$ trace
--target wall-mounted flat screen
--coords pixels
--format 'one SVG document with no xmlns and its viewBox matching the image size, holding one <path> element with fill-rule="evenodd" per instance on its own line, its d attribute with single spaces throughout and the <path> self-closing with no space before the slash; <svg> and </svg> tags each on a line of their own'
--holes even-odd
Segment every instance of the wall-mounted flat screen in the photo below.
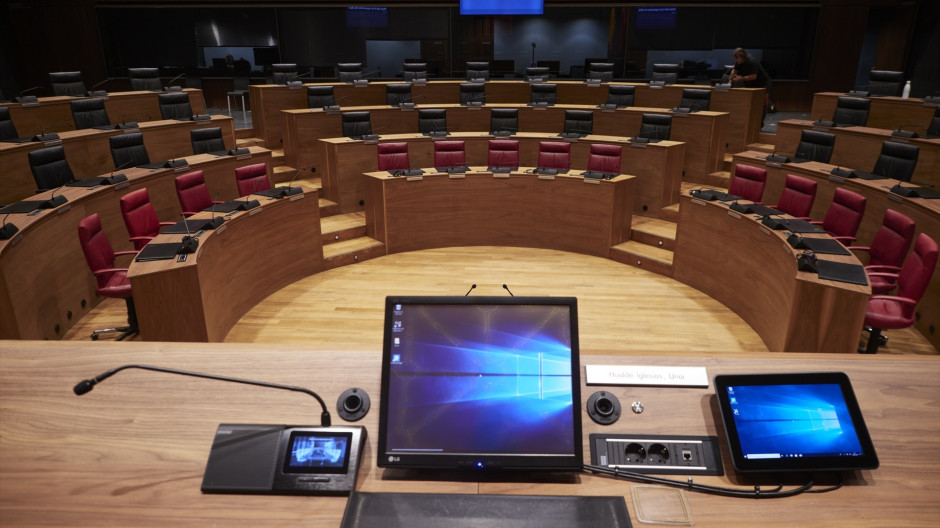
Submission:
<svg viewBox="0 0 940 528">
<path fill-rule="evenodd" d="M 543 0 L 460 0 L 460 14 L 465 15 L 539 15 L 543 14 Z"/>
</svg>

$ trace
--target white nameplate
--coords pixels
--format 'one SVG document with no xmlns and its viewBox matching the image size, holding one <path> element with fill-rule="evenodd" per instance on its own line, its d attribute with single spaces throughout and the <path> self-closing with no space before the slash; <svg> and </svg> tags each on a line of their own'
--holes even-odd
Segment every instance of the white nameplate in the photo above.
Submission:
<svg viewBox="0 0 940 528">
<path fill-rule="evenodd" d="M 633 365 L 629 366 L 613 365 L 585 365 L 586 383 L 590 385 L 642 385 L 707 387 L 709 384 L 705 367 L 683 367 L 643 366 Z"/>
</svg>

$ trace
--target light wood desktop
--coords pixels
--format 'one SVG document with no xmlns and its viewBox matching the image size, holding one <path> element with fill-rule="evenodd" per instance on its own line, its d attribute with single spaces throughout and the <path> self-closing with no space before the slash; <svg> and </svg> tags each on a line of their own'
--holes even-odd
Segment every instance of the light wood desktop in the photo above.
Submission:
<svg viewBox="0 0 940 528">
<path fill-rule="evenodd" d="M 576 175 L 548 175 L 526 174 L 524 166 L 510 174 L 494 174 L 486 171 L 486 167 L 471 167 L 474 172 L 462 174 L 435 174 L 433 167 L 420 177 L 394 177 L 385 172 L 366 173 L 365 178 L 367 235 L 385 244 L 389 253 L 453 246 L 498 245 L 554 249 L 608 257 L 610 248 L 630 238 L 631 215 L 635 177 L 623 175 L 604 181 L 587 179 Z"/>
<path fill-rule="evenodd" d="M 882 97 L 867 97 L 870 101 L 870 108 L 866 127 L 894 130 L 899 128 L 924 135 L 935 114 L 936 107 L 940 102 L 929 103 L 920 98 Z M 814 96 L 810 115 L 812 119 L 831 120 L 836 109 L 839 97 L 855 97 L 844 93 L 830 92 L 816 92 Z"/>
<path fill-rule="evenodd" d="M 77 227 L 80 219 L 97 212 L 101 217 L 103 229 L 116 251 L 132 249 L 119 208 L 119 197 L 134 190 L 147 187 L 151 201 L 161 221 L 174 221 L 180 218 L 181 211 L 175 191 L 174 177 L 181 173 L 168 168 L 155 170 L 134 168 L 119 171 L 127 176 L 128 182 L 96 188 L 65 187 L 55 194 L 65 196 L 69 202 L 55 209 L 45 210 L 34 216 L 23 214 L 10 215 L 7 221 L 16 225 L 20 230 L 12 239 L 0 241 L 0 336 L 4 339 L 58 339 L 78 320 L 92 309 L 99 301 L 95 292 L 95 280 L 87 265 L 78 240 Z M 251 156 L 219 157 L 208 154 L 187 157 L 190 170 L 204 170 L 206 183 L 213 196 L 221 200 L 231 199 L 238 196 L 233 174 L 236 167 L 248 164 L 270 162 L 271 152 L 259 147 L 251 147 Z M 36 199 L 49 199 L 51 192 L 36 195 Z M 128 256 L 116 263 L 120 267 L 126 267 Z"/>
<path fill-rule="evenodd" d="M 334 424 L 365 426 L 367 437 L 356 489 L 367 492 L 393 492 L 624 496 L 634 526 L 639 526 L 631 491 L 638 483 L 585 473 L 562 478 L 529 475 L 485 480 L 448 473 L 397 472 L 376 467 L 380 392 L 381 346 L 356 350 L 302 346 L 232 344 L 112 343 L 107 346 L 85 343 L 0 342 L 0 453 L 0 525 L 21 527 L 282 526 L 340 526 L 347 498 L 202 494 L 199 488 L 217 425 L 223 423 L 319 425 L 320 406 L 308 395 L 138 370 L 120 372 L 82 397 L 74 396 L 72 386 L 110 369 L 130 363 L 162 366 L 304 387 L 318 392 L 329 407 Z M 766 501 L 714 496 L 684 491 L 697 527 L 760 526 L 764 527 L 831 526 L 934 528 L 940 520 L 940 460 L 931 454 L 940 451 L 940 359 L 922 356 L 852 356 L 829 354 L 775 354 L 687 356 L 682 353 L 632 354 L 584 350 L 581 365 L 705 366 L 709 378 L 730 373 L 838 371 L 848 373 L 880 460 L 879 469 L 846 473 L 843 489 Z M 589 433 L 693 435 L 717 435 L 722 448 L 725 476 L 693 477 L 694 482 L 752 490 L 756 483 L 764 490 L 776 487 L 777 477 L 745 477 L 732 469 L 712 388 L 586 386 L 582 381 L 582 417 L 586 464 L 590 459 L 587 441 Z M 627 411 L 613 426 L 594 425 L 583 408 L 588 396 L 598 390 L 610 391 L 627 407 L 636 400 L 646 406 L 642 415 Z M 369 393 L 373 407 L 362 421 L 349 424 L 336 415 L 335 404 L 342 391 L 355 386 Z M 817 474 L 817 486 L 824 487 L 835 479 Z M 787 487 L 806 478 L 803 474 L 787 477 Z"/>
<path fill-rule="evenodd" d="M 771 351 L 798 352 L 856 353 L 868 299 L 871 293 L 871 287 L 820 279 L 818 275 L 797 270 L 797 257 L 803 251 L 794 249 L 787 243 L 785 231 L 775 231 L 762 225 L 755 215 L 743 215 L 716 201 L 708 202 L 684 194 L 680 199 L 680 215 L 676 237 L 673 278 L 705 293 L 731 309 L 759 334 Z M 856 256 L 819 255 L 820 259 L 861 265 Z M 805 236 L 827 238 L 826 234 Z"/>
</svg>

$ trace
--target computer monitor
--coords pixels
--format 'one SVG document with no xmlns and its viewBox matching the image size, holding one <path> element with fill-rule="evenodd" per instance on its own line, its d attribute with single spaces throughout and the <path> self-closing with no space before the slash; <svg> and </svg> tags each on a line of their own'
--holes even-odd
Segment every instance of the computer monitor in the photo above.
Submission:
<svg viewBox="0 0 940 528">
<path fill-rule="evenodd" d="M 458 469 L 481 471 L 508 470 L 578 470 L 583 466 L 581 419 L 579 351 L 576 298 L 566 297 L 424 297 L 391 296 L 386 299 L 380 415 L 377 461 L 379 467 Z"/>
</svg>

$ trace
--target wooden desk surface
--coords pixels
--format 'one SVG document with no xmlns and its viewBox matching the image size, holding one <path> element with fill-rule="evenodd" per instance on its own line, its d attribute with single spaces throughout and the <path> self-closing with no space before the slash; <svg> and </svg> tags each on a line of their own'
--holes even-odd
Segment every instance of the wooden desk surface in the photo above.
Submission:
<svg viewBox="0 0 940 528">
<path fill-rule="evenodd" d="M 318 425 L 320 408 L 311 398 L 300 394 L 138 370 L 123 371 L 80 398 L 71 393 L 75 383 L 127 363 L 156 365 L 307 387 L 319 393 L 333 412 L 340 393 L 353 386 L 367 391 L 373 407 L 359 424 L 368 432 L 356 490 L 378 492 L 475 493 L 624 496 L 634 525 L 639 526 L 630 492 L 635 483 L 584 473 L 562 483 L 524 478 L 486 482 L 455 475 L 396 475 L 375 466 L 380 382 L 380 343 L 370 350 L 326 350 L 308 346 L 216 344 L 126 343 L 98 344 L 25 342 L 0 342 L 0 525 L 21 527 L 126 526 L 339 526 L 346 503 L 345 497 L 204 495 L 199 490 L 209 450 L 218 423 L 258 423 Z M 607 357 L 602 351 L 582 351 L 581 364 L 705 366 L 709 377 L 726 373 L 845 371 L 851 380 L 882 465 L 876 470 L 846 473 L 846 486 L 834 492 L 771 500 L 736 499 L 685 492 L 697 527 L 759 526 L 766 527 L 813 526 L 879 528 L 890 526 L 935 528 L 940 522 L 940 460 L 928 454 L 940 451 L 940 358 L 919 356 L 866 357 L 823 354 L 757 354 L 750 356 L 683 357 L 681 353 Z M 607 390 L 625 403 L 643 401 L 645 412 L 625 416 L 611 426 L 597 426 L 583 413 L 585 443 L 589 433 L 719 435 L 725 470 L 724 477 L 695 477 L 695 482 L 746 488 L 759 484 L 766 489 L 777 485 L 775 480 L 747 478 L 733 472 L 711 388 L 627 387 L 589 387 L 582 384 L 583 401 L 596 390 Z M 336 424 L 346 423 L 332 412 Z"/>
<path fill-rule="evenodd" d="M 920 98 L 882 97 L 867 97 L 870 101 L 870 108 L 866 127 L 894 130 L 902 126 L 906 130 L 915 132 L 924 135 L 932 120 L 938 103 L 929 103 Z M 854 97 L 844 93 L 830 92 L 818 92 L 814 94 L 810 116 L 814 119 L 822 118 L 826 120 L 831 120 L 836 108 L 839 97 Z"/>
</svg>

